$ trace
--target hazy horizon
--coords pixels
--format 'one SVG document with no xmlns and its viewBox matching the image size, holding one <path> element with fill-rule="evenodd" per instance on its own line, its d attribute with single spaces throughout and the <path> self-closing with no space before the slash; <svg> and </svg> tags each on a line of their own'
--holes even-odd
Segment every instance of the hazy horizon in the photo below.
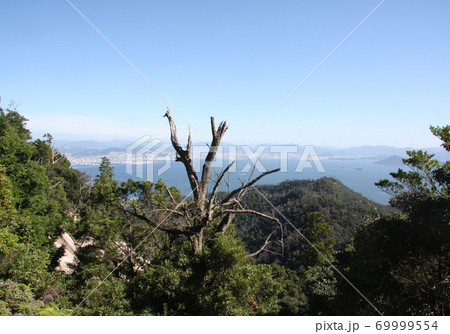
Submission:
<svg viewBox="0 0 450 334">
<path fill-rule="evenodd" d="M 445 149 L 441 145 L 422 147 L 404 146 L 382 145 L 370 145 L 362 143 L 352 146 L 319 145 L 305 143 L 285 142 L 278 143 L 276 142 L 264 142 L 251 144 L 249 143 L 241 143 L 231 142 L 226 140 L 221 143 L 221 145 L 234 145 L 239 146 L 247 145 L 251 146 L 264 145 L 292 145 L 303 146 L 310 145 L 323 148 L 344 149 L 356 148 L 363 147 L 388 147 L 398 149 L 425 149 L 429 148 L 434 149 L 441 149 L 444 153 Z M 131 138 L 115 138 L 106 140 L 100 139 L 82 139 L 78 138 L 66 139 L 59 139 L 53 135 L 53 140 L 57 146 L 62 146 L 68 144 L 82 142 L 96 142 L 100 144 L 119 142 L 124 145 L 130 144 L 139 139 L 141 137 Z M 209 141 L 197 141 L 193 140 L 193 145 L 209 144 Z M 185 144 L 185 140 L 180 138 L 179 138 L 182 145 Z M 170 143 L 170 138 L 168 138 L 164 141 Z M 33 136 L 34 140 L 35 139 L 39 138 Z M 113 147 L 114 146 L 109 146 L 105 148 Z"/>
</svg>

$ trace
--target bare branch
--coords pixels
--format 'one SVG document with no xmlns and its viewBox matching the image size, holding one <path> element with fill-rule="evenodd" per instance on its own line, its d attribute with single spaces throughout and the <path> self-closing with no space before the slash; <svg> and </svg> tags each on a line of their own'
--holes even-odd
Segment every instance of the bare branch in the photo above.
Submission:
<svg viewBox="0 0 450 334">
<path fill-rule="evenodd" d="M 148 225 L 152 227 L 157 228 L 162 231 L 164 231 L 168 233 L 173 234 L 190 235 L 184 229 L 180 227 L 172 228 L 163 226 L 159 223 L 157 223 L 150 219 L 144 215 L 136 212 L 132 212 L 127 210 L 127 213 L 146 222 Z"/>
<path fill-rule="evenodd" d="M 60 183 L 61 185 L 61 181 L 58 181 L 57 183 L 49 187 L 52 188 L 53 188 L 59 185 Z"/>
<path fill-rule="evenodd" d="M 173 204 L 177 205 L 177 204 L 170 190 L 166 184 L 166 191 L 168 194 Z"/>
<path fill-rule="evenodd" d="M 271 254 L 279 256 L 283 256 L 283 254 L 272 251 L 268 249 L 265 249 L 264 251 Z"/>
<path fill-rule="evenodd" d="M 176 214 L 183 217 L 185 216 L 182 212 L 175 210 L 174 210 L 167 208 L 163 207 L 165 208 L 159 209 L 154 209 L 150 211 L 155 212 L 168 212 Z"/>
<path fill-rule="evenodd" d="M 256 166 L 260 159 L 260 157 L 258 157 L 258 158 L 254 164 L 251 172 L 248 178 L 247 182 L 251 181 L 252 178 L 255 170 L 256 168 Z"/>
<path fill-rule="evenodd" d="M 216 229 L 216 231 L 221 233 L 225 233 L 236 215 L 236 213 L 234 213 L 228 212 L 222 219 L 220 223 Z"/>
<path fill-rule="evenodd" d="M 169 122 L 172 144 L 177 154 L 176 161 L 181 161 L 184 165 L 193 194 L 191 204 L 178 208 L 181 203 L 177 204 L 169 188 L 166 187 L 167 194 L 176 208 L 172 209 L 165 208 L 166 211 L 177 215 L 176 220 L 161 226 L 155 223 L 156 219 L 162 210 L 155 211 L 150 208 L 148 212 L 139 212 L 129 207 L 125 207 L 131 215 L 143 220 L 149 225 L 172 234 L 184 235 L 189 238 L 195 251 L 202 251 L 204 227 L 210 228 L 220 233 L 225 233 L 237 213 L 250 213 L 277 222 L 281 229 L 281 236 L 283 239 L 283 226 L 277 218 L 252 210 L 245 210 L 241 205 L 240 201 L 253 185 L 266 175 L 279 171 L 279 169 L 267 171 L 252 180 L 256 165 L 253 168 L 247 181 L 241 181 L 240 187 L 231 191 L 229 181 L 224 181 L 225 175 L 229 175 L 229 171 L 234 162 L 230 163 L 222 172 L 216 174 L 216 182 L 211 177 L 212 164 L 216 156 L 222 139 L 228 128 L 225 121 L 216 126 L 214 117 L 210 118 L 212 137 L 205 160 L 203 164 L 200 178 L 196 173 L 191 156 L 192 152 L 192 138 L 190 128 L 186 149 L 182 148 L 177 137 L 177 130 L 168 107 L 165 115 Z M 228 185 L 228 192 L 221 201 L 217 199 L 219 187 L 223 181 Z M 208 196 L 208 186 L 210 182 L 215 182 L 210 196 Z M 284 253 L 284 244 L 282 239 L 281 244 Z M 266 242 L 270 242 L 270 236 Z M 152 215 L 156 215 L 154 220 Z"/>
<path fill-rule="evenodd" d="M 221 172 L 214 186 L 209 200 L 208 207 L 209 211 L 211 211 L 212 207 L 212 205 L 217 195 L 218 188 L 224 177 L 235 162 L 233 161 Z"/>
<path fill-rule="evenodd" d="M 214 139 L 217 135 L 216 129 L 215 126 L 215 122 L 214 117 L 211 117 L 211 124 L 212 136 Z"/>
<path fill-rule="evenodd" d="M 183 150 L 178 140 L 177 135 L 176 125 L 171 116 L 170 108 L 168 106 L 166 113 L 163 117 L 167 117 L 169 122 L 171 135 L 171 139 L 172 145 L 176 151 L 177 155 L 176 161 L 181 161 L 184 165 L 187 173 L 191 188 L 196 199 L 198 198 L 198 178 L 193 164 L 191 158 L 190 154 L 192 142 L 191 141 L 191 135 L 189 130 L 189 135 L 188 139 L 187 150 Z"/>
<path fill-rule="evenodd" d="M 235 195 L 245 189 L 250 187 L 255 183 L 265 176 L 271 174 L 280 170 L 281 169 L 277 168 L 263 173 L 254 179 L 250 181 L 238 188 L 229 193 L 227 197 L 223 199 L 220 203 L 220 205 L 225 205 L 229 204 L 227 202 Z"/>
<path fill-rule="evenodd" d="M 266 239 L 265 242 L 261 248 L 257 251 L 251 254 L 248 254 L 247 257 L 253 257 L 257 255 L 263 251 L 264 251 L 267 246 L 268 245 L 270 240 L 272 236 L 276 231 L 275 229 L 274 231 L 272 231 Z"/>
<path fill-rule="evenodd" d="M 205 159 L 202 170 L 202 174 L 199 188 L 199 198 L 203 201 L 206 197 L 207 190 L 211 167 L 217 153 L 218 148 L 223 137 L 228 128 L 225 122 L 221 122 L 216 131 L 214 117 L 211 117 L 211 128 L 213 139 L 212 137 L 211 144 L 209 147 L 209 151 Z"/>
<path fill-rule="evenodd" d="M 188 127 L 188 139 L 187 148 L 186 150 L 189 157 L 191 154 L 192 140 L 190 127 Z"/>
<path fill-rule="evenodd" d="M 279 224 L 281 224 L 280 220 L 277 218 L 273 216 L 268 215 L 255 210 L 247 209 L 225 209 L 221 211 L 223 212 L 221 213 L 247 213 L 257 215 L 264 218 L 277 222 Z"/>
<path fill-rule="evenodd" d="M 241 206 L 241 209 L 226 209 L 222 210 L 222 213 L 233 214 L 244 213 L 253 214 L 276 222 L 279 226 L 280 231 L 281 235 L 280 241 L 281 245 L 281 251 L 282 249 L 281 256 L 285 257 L 284 256 L 284 235 L 283 226 L 280 220 L 274 216 L 268 215 L 258 211 L 249 209 L 243 209 Z M 223 219 L 219 226 L 217 230 L 217 231 L 221 231 L 224 227 L 224 225 L 222 225 L 223 221 Z M 240 207 L 240 204 L 237 200 L 237 202 Z M 230 223 L 229 221 L 228 224 Z"/>
<path fill-rule="evenodd" d="M 130 211 L 129 207 L 125 201 L 119 201 L 120 210 L 121 208 L 125 213 L 135 217 L 142 220 L 152 227 L 157 228 L 162 231 L 174 234 L 182 234 L 187 235 L 185 229 L 181 226 L 174 227 L 174 228 L 163 226 L 159 223 L 149 218 L 144 214 L 138 213 L 135 209 Z M 181 203 L 173 210 L 167 208 L 163 209 L 154 209 L 151 211 L 155 213 L 165 211 L 169 212 L 174 213 L 183 217 L 186 215 L 176 210 L 181 204 Z"/>
</svg>

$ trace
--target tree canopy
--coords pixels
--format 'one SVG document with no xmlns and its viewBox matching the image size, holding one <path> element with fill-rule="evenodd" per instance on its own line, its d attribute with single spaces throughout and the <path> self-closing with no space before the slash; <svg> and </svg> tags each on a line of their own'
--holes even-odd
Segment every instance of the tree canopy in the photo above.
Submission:
<svg viewBox="0 0 450 334">
<path fill-rule="evenodd" d="M 185 150 L 179 145 L 174 121 L 167 112 L 172 144 L 178 154 L 177 160 L 184 164 L 193 192 L 185 198 L 174 185 L 169 186 L 160 180 L 156 182 L 130 180 L 120 183 L 116 180 L 113 167 L 107 158 L 102 159 L 97 176 L 93 179 L 73 168 L 66 156 L 55 149 L 50 133 L 35 141 L 26 127 L 27 120 L 13 108 L 0 111 L 0 315 L 341 315 L 376 314 L 368 300 L 386 315 L 448 315 L 449 284 L 449 193 L 450 163 L 438 161 L 425 151 L 409 151 L 403 168 L 391 174 L 392 179 L 380 180 L 377 185 L 393 195 L 390 208 L 369 201 L 334 179 L 287 181 L 277 185 L 258 186 L 258 190 L 273 203 L 273 207 L 260 199 L 252 186 L 270 172 L 252 176 L 237 189 L 225 193 L 218 190 L 230 166 L 213 178 L 210 172 L 210 164 L 227 129 L 225 121 L 217 127 L 211 118 L 212 142 L 202 170 L 195 172 L 190 156 L 191 137 Z M 430 129 L 442 142 L 443 149 L 450 150 L 450 127 L 437 127 Z M 339 270 L 367 299 L 362 298 L 335 269 Z M 296 232 L 284 221 L 284 216 L 296 227 Z"/>
</svg>

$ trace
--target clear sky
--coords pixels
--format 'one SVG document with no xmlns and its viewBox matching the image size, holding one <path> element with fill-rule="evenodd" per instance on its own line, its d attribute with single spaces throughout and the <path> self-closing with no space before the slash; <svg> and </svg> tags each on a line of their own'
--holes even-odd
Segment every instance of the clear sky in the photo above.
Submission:
<svg viewBox="0 0 450 334">
<path fill-rule="evenodd" d="M 449 124 L 450 104 L 450 1 L 385 0 L 371 16 L 255 131 L 251 132 L 382 0 L 213 1 L 103 1 L 71 0 L 73 4 L 114 44 L 191 123 L 194 141 L 205 141 L 210 137 L 209 116 L 228 121 L 230 128 L 224 140 L 231 143 L 249 144 L 266 143 L 288 143 L 337 146 L 381 145 L 423 147 L 439 145 L 428 130 L 429 125 Z M 28 125 L 35 137 L 49 131 L 58 139 L 95 139 L 100 140 L 134 138 L 149 134 L 165 140 L 168 136 L 167 120 L 162 118 L 168 103 L 65 0 L 0 0 L 1 29 L 0 76 L 1 107 L 5 108 L 12 99 L 19 104 L 18 110 L 30 120 Z M 188 122 L 174 110 L 173 114 L 181 133 L 186 133 Z"/>
</svg>

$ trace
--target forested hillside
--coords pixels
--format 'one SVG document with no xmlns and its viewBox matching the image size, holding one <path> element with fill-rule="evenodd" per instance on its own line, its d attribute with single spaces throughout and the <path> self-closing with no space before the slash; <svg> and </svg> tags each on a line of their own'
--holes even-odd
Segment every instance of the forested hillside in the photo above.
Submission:
<svg viewBox="0 0 450 334">
<path fill-rule="evenodd" d="M 370 202 L 333 179 L 325 178 L 315 181 L 291 181 L 271 186 L 252 187 L 258 180 L 273 170 L 249 180 L 239 188 L 226 193 L 219 193 L 216 186 L 208 194 L 209 166 L 205 163 L 200 177 L 190 167 L 190 135 L 187 148 L 182 149 L 176 136 L 176 128 L 168 110 L 166 114 L 171 130 L 171 141 L 178 154 L 177 160 L 185 166 L 194 193 L 185 199 L 175 186 L 168 187 L 161 181 L 155 183 L 129 180 L 119 184 L 109 161 L 105 157 L 94 180 L 71 167 L 66 157 L 53 149 L 51 134 L 33 141 L 26 127 L 26 119 L 15 110 L 0 110 L 0 315 L 364 315 L 444 315 L 449 313 L 450 161 L 442 164 L 424 151 L 410 151 L 404 162 L 408 168 L 391 174 L 394 180 L 380 180 L 379 187 L 392 194 L 391 209 Z M 450 152 L 450 126 L 430 128 L 446 150 Z M 216 127 L 212 117 L 212 147 L 218 145 L 227 128 L 225 121 Z M 225 178 L 229 166 L 215 179 L 215 185 Z M 213 161 L 215 152 L 210 151 L 206 160 Z"/>
<path fill-rule="evenodd" d="M 330 227 L 329 238 L 333 240 L 335 251 L 343 250 L 350 241 L 358 227 L 371 220 L 393 211 L 390 207 L 376 203 L 351 190 L 336 179 L 324 177 L 318 180 L 298 180 L 286 181 L 276 185 L 263 185 L 257 187 L 280 212 L 288 220 L 298 229 L 304 230 L 307 219 L 307 215 L 318 211 L 324 215 L 323 219 Z M 274 243 L 266 249 L 273 252 L 263 251 L 256 258 L 259 263 L 280 263 L 294 270 L 300 270 L 297 257 L 308 246 L 300 235 L 285 220 L 284 225 L 284 257 L 273 253 L 280 253 L 280 243 Z M 244 241 L 250 251 L 255 251 L 263 244 L 265 239 L 273 229 L 273 225 L 254 216 L 244 216 L 240 215 L 235 220 L 237 236 Z M 273 207 L 266 201 L 262 201 L 260 196 L 257 192 L 253 191 L 248 193 L 243 202 L 246 208 L 267 212 L 274 212 Z"/>
</svg>

